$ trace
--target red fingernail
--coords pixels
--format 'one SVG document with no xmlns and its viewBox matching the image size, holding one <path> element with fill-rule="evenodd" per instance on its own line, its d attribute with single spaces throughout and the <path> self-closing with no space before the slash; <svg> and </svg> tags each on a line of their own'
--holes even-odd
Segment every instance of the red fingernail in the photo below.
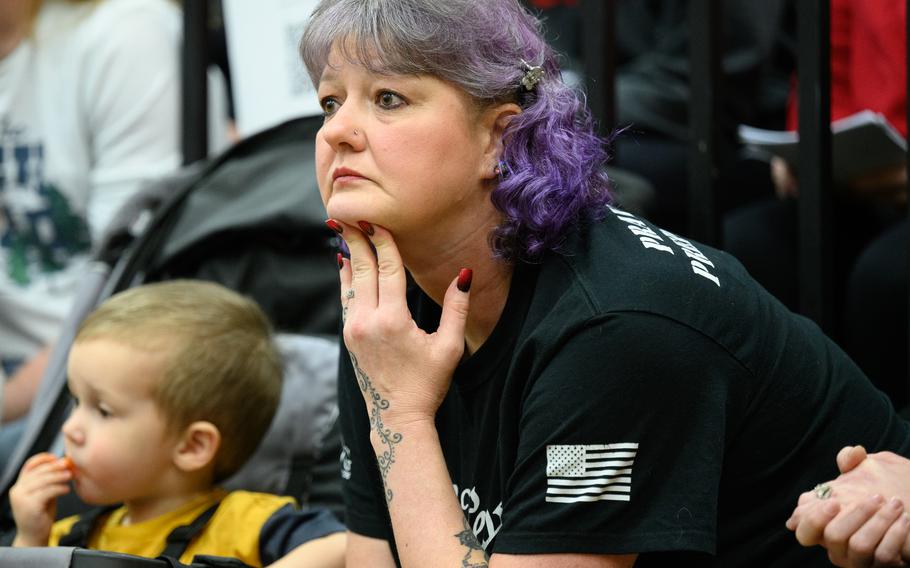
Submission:
<svg viewBox="0 0 910 568">
<path fill-rule="evenodd" d="M 457 288 L 461 291 L 465 293 L 469 291 L 471 286 L 473 273 L 472 269 L 466 268 L 462 268 L 459 273 L 457 283 Z"/>
<path fill-rule="evenodd" d="M 343 228 L 339 222 L 333 219 L 329 219 L 324 222 L 328 227 L 334 231 L 339 234 L 343 234 Z"/>
<path fill-rule="evenodd" d="M 373 236 L 375 232 L 373 226 L 369 222 L 363 221 L 358 221 L 358 224 L 363 232 L 369 236 Z"/>
<path fill-rule="evenodd" d="M 337 253 L 337 262 L 339 270 L 343 269 L 344 264 L 343 261 L 344 256 L 340 253 Z"/>
</svg>

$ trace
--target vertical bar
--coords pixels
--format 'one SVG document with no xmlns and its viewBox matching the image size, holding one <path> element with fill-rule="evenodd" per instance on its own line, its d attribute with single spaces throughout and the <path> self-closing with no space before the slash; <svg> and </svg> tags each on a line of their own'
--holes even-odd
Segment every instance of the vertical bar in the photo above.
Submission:
<svg viewBox="0 0 910 568">
<path fill-rule="evenodd" d="M 609 134 L 616 126 L 614 81 L 615 77 L 615 0 L 582 0 L 579 7 L 581 14 L 586 89 L 588 96 L 588 105 L 597 124 L 599 133 L 603 135 Z"/>
<path fill-rule="evenodd" d="M 906 40 L 907 59 L 906 63 L 908 67 L 906 92 L 910 94 L 910 0 L 908 0 L 906 12 L 906 27 L 907 31 Z M 908 328 L 908 343 L 907 347 L 908 367 L 908 389 L 910 389 L 910 261 L 906 266 L 908 286 L 907 292 L 908 300 L 907 322 Z M 907 207 L 908 223 L 910 223 L 910 177 L 908 177 L 908 198 Z M 907 97 L 907 113 L 908 133 L 910 133 L 910 97 Z M 910 145 L 908 145 L 907 164 L 907 169 L 910 173 Z"/>
<path fill-rule="evenodd" d="M 182 59 L 182 99 L 181 104 L 182 146 L 184 165 L 192 163 L 207 156 L 208 152 L 207 72 L 208 56 L 207 28 L 208 14 L 208 0 L 187 0 L 183 2 L 184 18 L 184 37 Z"/>
<path fill-rule="evenodd" d="M 717 164 L 716 157 L 719 146 L 718 124 L 717 120 L 721 86 L 720 62 L 722 14 L 719 0 L 690 0 L 688 22 L 689 28 L 690 89 L 692 97 L 689 114 L 690 141 L 688 215 L 689 235 L 705 244 L 720 246 L 720 212 L 717 206 Z"/>
<path fill-rule="evenodd" d="M 800 144 L 798 165 L 800 189 L 798 203 L 799 225 L 799 296 L 801 312 L 814 320 L 828 333 L 832 333 L 833 317 L 833 265 L 831 192 L 832 192 L 830 110 L 830 0 L 802 0 L 798 3 L 798 111 Z"/>
</svg>

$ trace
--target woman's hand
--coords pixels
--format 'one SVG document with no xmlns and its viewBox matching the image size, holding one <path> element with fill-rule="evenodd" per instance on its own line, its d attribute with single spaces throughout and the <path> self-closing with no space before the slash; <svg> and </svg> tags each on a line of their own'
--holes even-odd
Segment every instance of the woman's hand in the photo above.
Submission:
<svg viewBox="0 0 910 568">
<path fill-rule="evenodd" d="M 55 519 L 57 498 L 71 491 L 68 484 L 73 475 L 66 458 L 59 458 L 49 453 L 40 453 L 27 460 L 22 469 L 16 483 L 10 490 L 10 500 L 17 531 L 13 546 L 47 546 L 51 528 Z"/>
<path fill-rule="evenodd" d="M 420 425 L 435 429 L 435 415 L 450 386 L 454 370 L 464 352 L 464 333 L 468 311 L 471 271 L 463 269 L 449 285 L 445 294 L 439 328 L 429 335 L 416 325 L 407 306 L 405 268 L 391 234 L 386 230 L 361 221 L 359 229 L 330 219 L 326 224 L 343 237 L 350 251 L 350 260 L 340 258 L 341 298 L 344 322 L 343 335 L 370 418 L 371 442 L 375 450 L 388 501 L 392 500 L 392 490 L 388 487 L 387 480 L 405 429 Z"/>
<path fill-rule="evenodd" d="M 910 515 L 904 512 L 904 502 L 910 502 L 910 460 L 888 452 L 867 455 L 861 446 L 843 448 L 836 458 L 842 475 L 826 484 L 832 488 L 830 499 L 820 500 L 813 491 L 802 494 L 797 507 L 787 522 L 787 527 L 795 531 L 797 539 L 805 546 L 820 544 L 828 550 L 831 561 L 838 566 L 856 567 L 877 566 L 903 566 L 910 557 Z"/>
<path fill-rule="evenodd" d="M 470 270 L 463 270 L 450 284 L 445 295 L 440 323 L 436 332 L 428 334 L 416 325 L 406 303 L 406 281 L 405 268 L 391 234 L 385 229 L 361 222 L 359 228 L 334 222 L 343 229 L 340 233 L 350 250 L 350 259 L 341 260 L 341 299 L 344 317 L 344 336 L 370 415 L 374 433 L 388 426 L 417 421 L 432 421 L 450 385 L 453 373 L 464 352 L 464 332 L 469 303 Z M 371 242 L 376 252 L 371 251 Z"/>
</svg>

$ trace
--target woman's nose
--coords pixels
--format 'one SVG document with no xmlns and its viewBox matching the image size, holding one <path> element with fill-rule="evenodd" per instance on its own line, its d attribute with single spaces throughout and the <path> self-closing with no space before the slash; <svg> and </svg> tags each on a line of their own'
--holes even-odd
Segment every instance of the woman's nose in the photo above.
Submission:
<svg viewBox="0 0 910 568">
<path fill-rule="evenodd" d="M 353 103 L 347 103 L 339 108 L 325 123 L 322 128 L 322 134 L 326 142 L 336 151 L 346 147 L 350 150 L 357 151 L 363 149 L 365 140 L 364 122 L 358 111 L 354 107 Z"/>
</svg>

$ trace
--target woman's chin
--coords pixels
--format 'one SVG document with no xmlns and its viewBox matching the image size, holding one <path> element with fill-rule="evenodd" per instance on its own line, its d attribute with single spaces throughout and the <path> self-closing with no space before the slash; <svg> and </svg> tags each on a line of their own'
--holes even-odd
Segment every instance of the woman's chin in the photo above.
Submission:
<svg viewBox="0 0 910 568">
<path fill-rule="evenodd" d="M 350 204 L 337 206 L 331 206 L 330 202 L 330 206 L 326 208 L 329 218 L 337 220 L 348 225 L 356 227 L 359 221 L 367 221 L 380 226 L 386 226 L 383 222 L 386 216 L 377 214 L 376 210 L 372 210 L 361 205 L 354 205 Z"/>
</svg>

